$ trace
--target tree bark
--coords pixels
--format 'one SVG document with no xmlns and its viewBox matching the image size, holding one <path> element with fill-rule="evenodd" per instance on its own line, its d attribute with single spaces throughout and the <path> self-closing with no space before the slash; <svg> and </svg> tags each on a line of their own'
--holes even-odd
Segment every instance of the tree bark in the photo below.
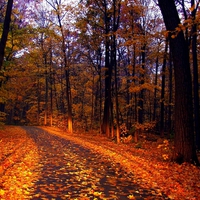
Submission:
<svg viewBox="0 0 200 200">
<path fill-rule="evenodd" d="M 173 91 L 172 92 L 173 86 L 173 78 L 172 59 L 171 51 L 169 48 L 169 81 L 168 85 L 169 95 L 168 110 L 168 135 L 169 137 L 171 133 L 172 135 L 172 101 L 173 103 L 172 99 L 172 95 Z"/>
<path fill-rule="evenodd" d="M 138 115 L 138 122 L 141 124 L 143 124 L 144 118 L 144 92 L 145 92 L 143 88 L 142 88 L 140 92 L 139 97 L 138 108 L 139 106 Z M 145 71 L 144 73 L 145 69 L 145 62 L 146 52 L 145 54 L 146 49 L 146 45 L 144 44 L 141 49 L 142 53 L 141 54 L 142 70 L 141 77 L 140 76 L 141 81 L 140 79 L 141 88 L 144 83 L 144 79 L 145 79 L 144 75 Z"/>
<path fill-rule="evenodd" d="M 166 70 L 166 62 L 167 58 L 165 57 L 167 57 L 168 43 L 168 39 L 166 39 L 165 49 L 163 62 L 162 71 L 162 82 L 161 86 L 162 84 L 161 93 L 161 103 L 160 118 L 161 118 L 160 121 L 160 135 L 163 136 L 164 136 L 164 123 L 165 119 L 164 121 L 165 108 L 164 104 L 165 100 L 164 97 L 165 99 L 165 80 L 166 74 L 165 76 Z"/>
<path fill-rule="evenodd" d="M 57 11 L 57 15 L 60 29 L 62 37 L 62 49 L 64 62 L 65 72 L 66 89 L 66 96 L 68 112 L 67 121 L 68 128 L 67 129 L 69 133 L 73 133 L 72 114 L 72 105 L 71 94 L 70 81 L 69 66 L 68 59 L 69 55 L 66 55 L 66 46 L 65 37 L 63 29 L 63 25 L 62 24 L 60 14 L 58 9 Z M 68 48 L 69 48 L 69 43 L 68 46 L 67 44 Z M 68 52 L 69 54 L 69 51 Z"/>
<path fill-rule="evenodd" d="M 192 99 L 192 84 L 190 68 L 189 57 L 189 53 L 187 43 L 184 37 L 183 31 L 176 32 L 175 30 L 180 23 L 180 21 L 177 10 L 175 5 L 174 0 L 158 0 L 159 4 L 164 20 L 166 27 L 170 37 L 170 43 L 174 65 L 175 81 L 175 135 L 173 160 L 179 163 L 187 162 L 192 163 L 199 164 L 198 159 L 196 153 L 196 149 L 194 139 L 193 112 Z"/>
<path fill-rule="evenodd" d="M 2 70 L 3 61 L 4 59 L 5 49 L 6 43 L 8 36 L 11 19 L 12 9 L 13 4 L 13 0 L 8 0 L 6 12 L 3 28 L 3 30 L 0 43 L 0 70 Z"/>
<path fill-rule="evenodd" d="M 13 0 L 8 0 L 6 12 L 3 28 L 3 30 L 0 43 L 0 71 L 1 71 L 3 67 L 2 67 L 3 65 L 5 50 L 7 40 L 10 26 L 12 10 L 13 2 Z M 5 104 L 4 102 L 0 102 L 0 113 L 5 111 Z M 0 80 L 0 89 L 2 85 L 2 80 Z"/>
<path fill-rule="evenodd" d="M 157 100 L 157 84 L 158 80 L 157 82 L 158 78 L 158 69 L 159 65 L 158 60 L 158 56 L 157 54 L 156 63 L 156 69 L 155 78 L 155 82 L 154 86 L 155 84 L 154 93 L 154 101 L 153 116 L 153 121 L 157 120 L 156 119 L 157 103 L 158 105 Z"/>
<path fill-rule="evenodd" d="M 105 93 L 104 110 L 103 121 L 102 132 L 109 136 L 110 132 L 109 125 L 110 114 L 111 108 L 111 87 L 112 69 L 112 65 L 111 67 L 109 60 L 110 62 L 109 55 L 109 46 L 110 48 L 108 36 L 106 36 L 106 40 L 105 49 L 106 53 L 105 60 L 105 65 L 107 69 L 106 68 L 105 75 Z"/>
<path fill-rule="evenodd" d="M 104 6 L 104 15 L 105 33 L 105 69 L 106 67 L 105 74 L 105 95 L 104 108 L 103 123 L 102 128 L 102 132 L 106 134 L 108 137 L 110 134 L 110 129 L 109 122 L 110 124 L 111 100 L 111 88 L 112 70 L 112 66 L 110 63 L 110 40 L 109 36 L 110 30 L 110 17 L 108 13 L 108 9 L 106 3 Z"/>
<path fill-rule="evenodd" d="M 196 8 L 193 9 L 192 14 L 193 21 L 192 32 L 192 51 L 193 69 L 193 82 L 194 100 L 194 121 L 195 127 L 196 141 L 196 145 L 199 150 L 200 150 L 200 130 L 199 119 L 200 121 L 199 112 L 199 91 L 198 74 L 198 66 L 197 49 L 197 25 L 195 22 L 195 18 L 199 3 L 198 3 L 196 7 Z M 195 4 L 194 0 L 191 0 L 191 7 L 194 7 L 195 5 Z"/>
</svg>

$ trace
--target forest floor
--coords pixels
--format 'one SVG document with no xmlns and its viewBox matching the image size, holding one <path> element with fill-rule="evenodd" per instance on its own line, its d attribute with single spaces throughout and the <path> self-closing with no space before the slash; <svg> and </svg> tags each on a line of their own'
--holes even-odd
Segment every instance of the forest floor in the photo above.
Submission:
<svg viewBox="0 0 200 200">
<path fill-rule="evenodd" d="M 99 155 L 109 158 L 113 163 L 120 165 L 120 169 L 134 175 L 134 179 L 131 179 L 131 183 L 137 185 L 142 188 L 134 191 L 139 194 L 147 190 L 151 190 L 152 194 L 155 195 L 154 198 L 148 198 L 148 195 L 140 196 L 142 198 L 136 198 L 135 195 L 131 195 L 127 196 L 127 199 L 167 199 L 184 200 L 182 199 L 196 200 L 200 199 L 200 168 L 190 164 L 184 163 L 180 165 L 170 162 L 170 158 L 172 150 L 172 144 L 169 140 L 153 135 L 141 135 L 138 143 L 121 144 L 117 144 L 104 136 L 93 133 L 78 133 L 70 135 L 57 128 L 49 127 L 39 127 L 54 135 L 55 135 L 65 139 L 92 151 Z M 40 171 L 38 168 L 40 168 L 41 153 L 36 145 L 36 140 L 40 142 L 40 137 L 39 133 L 35 139 L 31 138 L 26 129 L 22 127 L 6 126 L 0 130 L 0 199 L 12 200 L 27 199 L 23 196 L 29 196 L 33 191 L 32 187 L 37 181 Z M 96 199 L 107 199 L 99 196 L 100 193 L 96 192 Z M 67 199 L 90 199 L 85 196 L 80 198 L 64 198 Z M 35 196 L 30 199 L 49 199 Z M 130 180 L 122 179 L 130 185 Z M 45 192 L 44 189 L 40 188 L 41 192 Z M 68 161 L 66 165 L 71 165 Z M 45 185 L 43 181 L 40 185 Z M 50 199 L 56 199 L 56 193 L 54 198 Z M 54 146 L 53 142 L 50 146 Z"/>
</svg>

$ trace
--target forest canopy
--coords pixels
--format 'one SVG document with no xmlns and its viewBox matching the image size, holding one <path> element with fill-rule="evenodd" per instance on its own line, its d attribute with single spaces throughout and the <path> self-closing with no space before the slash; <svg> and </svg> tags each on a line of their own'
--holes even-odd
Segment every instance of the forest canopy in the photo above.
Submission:
<svg viewBox="0 0 200 200">
<path fill-rule="evenodd" d="M 147 130 L 162 136 L 174 137 L 181 134 L 185 131 L 194 133 L 189 144 L 194 156 L 195 146 L 200 148 L 199 115 L 199 74 L 198 70 L 199 62 L 199 26 L 200 16 L 198 10 L 199 2 L 194 0 L 186 2 L 169 0 L 173 9 L 165 9 L 166 0 L 82 0 L 74 3 L 62 0 L 40 0 L 36 1 L 26 0 L 14 0 L 8 34 L 0 74 L 0 121 L 7 124 L 22 125 L 45 125 L 66 128 L 68 132 L 95 130 L 110 137 L 116 136 L 119 143 L 120 139 L 120 127 L 126 126 L 127 132 L 137 135 Z M 6 19 L 6 11 L 9 0 L 3 0 L 0 4 L 0 32 L 3 36 Z M 189 126 L 193 129 L 181 130 L 181 123 L 185 122 L 186 115 Z M 182 57 L 188 57 L 188 65 L 184 67 L 179 62 Z M 175 159 L 182 158 L 183 151 L 178 151 Z M 185 56 L 178 50 L 187 48 Z M 185 44 L 184 48 L 180 47 L 179 39 Z M 179 106 L 185 104 L 189 106 L 185 110 Z"/>
</svg>

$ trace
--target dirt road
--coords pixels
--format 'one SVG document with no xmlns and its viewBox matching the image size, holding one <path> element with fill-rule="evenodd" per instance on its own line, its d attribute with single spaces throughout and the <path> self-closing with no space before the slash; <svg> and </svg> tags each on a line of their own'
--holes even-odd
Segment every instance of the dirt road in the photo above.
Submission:
<svg viewBox="0 0 200 200">
<path fill-rule="evenodd" d="M 153 190 L 146 190 L 137 185 L 133 174 L 127 172 L 121 167 L 119 163 L 114 162 L 110 157 L 102 155 L 66 139 L 50 134 L 48 132 L 36 127 L 22 127 L 25 131 L 26 137 L 19 147 L 16 150 L 14 154 L 21 152 L 22 155 L 17 157 L 15 162 L 1 175 L 0 191 L 1 199 L 15 199 L 15 196 L 6 194 L 6 186 L 8 189 L 8 185 L 4 184 L 3 179 L 7 178 L 10 182 L 10 187 L 19 184 L 19 174 L 24 174 L 20 175 L 21 187 L 16 192 L 16 199 L 86 199 L 108 199 L 112 200 L 117 199 L 121 200 L 126 199 L 168 199 L 158 194 Z M 21 170 L 18 174 L 13 172 L 16 169 Z M 23 165 L 27 166 L 25 171 Z"/>
</svg>

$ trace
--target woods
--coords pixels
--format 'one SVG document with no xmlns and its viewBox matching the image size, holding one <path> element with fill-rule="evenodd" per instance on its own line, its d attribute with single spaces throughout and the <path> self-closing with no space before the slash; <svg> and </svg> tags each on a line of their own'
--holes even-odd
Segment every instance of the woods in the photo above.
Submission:
<svg viewBox="0 0 200 200">
<path fill-rule="evenodd" d="M 189 52 L 186 40 L 185 41 L 184 35 L 182 30 L 179 31 L 175 37 L 173 33 L 176 28 L 180 23 L 179 17 L 173 0 L 171 1 L 162 1 L 160 0 L 159 3 L 168 32 L 169 30 L 171 48 L 172 52 L 174 66 L 175 78 L 175 134 L 175 147 L 174 158 L 176 161 L 181 163 L 185 161 L 190 162 L 194 162 L 198 163 L 198 159 L 197 159 L 195 146 L 194 139 L 193 116 L 192 95 L 192 81 L 191 76 L 189 56 Z"/>
<path fill-rule="evenodd" d="M 0 50 L 3 62 L 0 75 L 0 86 L 1 122 L 6 124 L 23 125 L 35 125 L 56 126 L 66 129 L 67 133 L 95 131 L 110 138 L 116 137 L 116 141 L 120 143 L 120 126 L 125 125 L 128 133 L 133 135 L 134 142 L 138 142 L 140 133 L 149 132 L 174 140 L 174 148 L 173 161 L 180 163 L 187 162 L 199 165 L 196 150 L 200 148 L 199 111 L 199 24 L 200 16 L 198 11 L 199 1 L 193 0 L 189 3 L 170 0 L 147 1 L 113 0 L 85 0 L 71 4 L 61 0 L 27 1 L 13 1 L 13 7 L 11 21 L 6 19 L 9 2 L 5 0 L 0 3 L 0 24 L 2 37 L 5 29 L 9 29 L 6 46 L 0 44 Z M 1 38 L 1 44 L 6 40 Z"/>
</svg>

